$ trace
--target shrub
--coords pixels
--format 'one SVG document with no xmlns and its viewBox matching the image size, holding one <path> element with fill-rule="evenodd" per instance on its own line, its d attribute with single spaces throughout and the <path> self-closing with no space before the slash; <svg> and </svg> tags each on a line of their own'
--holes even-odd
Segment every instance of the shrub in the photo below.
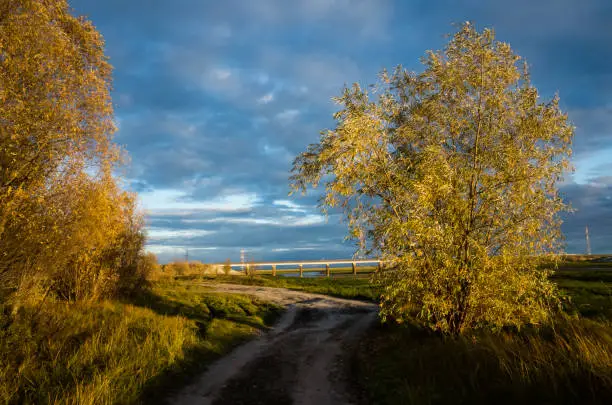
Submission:
<svg viewBox="0 0 612 405">
<path fill-rule="evenodd" d="M 226 275 L 230 275 L 231 273 L 232 268 L 231 267 L 231 262 L 229 258 L 225 261 L 225 262 L 223 266 L 223 273 Z"/>
</svg>

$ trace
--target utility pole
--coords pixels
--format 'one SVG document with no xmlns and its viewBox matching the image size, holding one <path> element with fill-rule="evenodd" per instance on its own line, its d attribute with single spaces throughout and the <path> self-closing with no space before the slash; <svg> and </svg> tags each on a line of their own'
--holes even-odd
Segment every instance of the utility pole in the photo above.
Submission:
<svg viewBox="0 0 612 405">
<path fill-rule="evenodd" d="M 245 253 L 245 248 L 241 249 L 241 267 L 244 272 L 246 260 Z"/>
<path fill-rule="evenodd" d="M 189 263 L 189 253 L 188 248 L 186 248 L 185 255 L 185 262 L 188 263 Z"/>
<path fill-rule="evenodd" d="M 587 255 L 591 255 L 591 248 L 589 234 L 588 227 L 587 225 L 585 229 L 586 245 L 586 253 Z"/>
</svg>

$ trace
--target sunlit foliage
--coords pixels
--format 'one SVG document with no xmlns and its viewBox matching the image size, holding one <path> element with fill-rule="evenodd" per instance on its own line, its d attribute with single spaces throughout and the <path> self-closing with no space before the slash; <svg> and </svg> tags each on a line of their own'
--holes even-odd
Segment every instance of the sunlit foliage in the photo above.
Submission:
<svg viewBox="0 0 612 405">
<path fill-rule="evenodd" d="M 506 43 L 496 41 L 492 30 L 477 31 L 467 22 L 454 35 L 444 50 L 425 54 L 423 73 L 409 72 L 399 65 L 392 74 L 383 70 L 378 84 L 368 91 L 355 84 L 334 100 L 342 107 L 334 116 L 337 122 L 335 129 L 322 132 L 320 142 L 312 145 L 293 162 L 292 189 L 304 191 L 310 185 L 325 184 L 325 193 L 321 200 L 321 208 L 343 207 L 352 237 L 357 239 L 365 252 L 379 254 L 388 263 L 379 276 L 385 287 L 381 304 L 383 318 L 392 317 L 400 322 L 413 316 L 433 329 L 454 334 L 479 326 L 496 327 L 544 322 L 557 301 L 555 287 L 547 280 L 548 272 L 537 268 L 541 259 L 561 250 L 559 211 L 567 209 L 558 194 L 556 184 L 570 167 L 573 128 L 560 108 L 558 96 L 543 104 L 529 78 L 527 67 Z"/>
<path fill-rule="evenodd" d="M 115 129 L 111 96 L 111 67 L 104 53 L 104 41 L 90 21 L 72 16 L 66 0 L 0 0 L 0 279 L 3 289 L 11 291 L 29 284 L 35 279 L 45 286 L 45 291 L 67 299 L 95 298 L 109 295 L 138 285 L 138 256 L 143 246 L 142 221 L 138 212 L 134 196 L 120 189 L 112 173 L 122 161 L 122 151 L 111 141 Z"/>
</svg>

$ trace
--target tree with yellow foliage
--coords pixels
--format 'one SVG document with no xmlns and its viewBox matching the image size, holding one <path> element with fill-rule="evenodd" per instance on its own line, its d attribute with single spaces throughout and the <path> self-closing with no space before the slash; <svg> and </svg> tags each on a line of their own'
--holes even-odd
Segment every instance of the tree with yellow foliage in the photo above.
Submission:
<svg viewBox="0 0 612 405">
<path fill-rule="evenodd" d="M 548 278 L 549 273 L 538 266 L 544 258 L 561 250 L 561 238 L 559 212 L 568 208 L 558 195 L 556 184 L 571 167 L 569 162 L 573 130 L 556 97 L 547 102 L 540 102 L 537 89 L 530 83 L 527 67 L 506 43 L 496 41 L 492 30 L 477 31 L 467 22 L 452 38 L 443 51 L 426 53 L 423 73 L 408 72 L 399 65 L 392 74 L 382 71 L 379 84 L 370 93 L 355 84 L 334 100 L 343 108 L 333 116 L 338 121 L 335 129 L 322 132 L 320 142 L 312 145 L 295 159 L 291 180 L 294 192 L 324 182 L 325 193 L 321 200 L 321 208 L 342 207 L 346 214 L 351 236 L 359 240 L 363 251 L 380 255 L 388 264 L 379 276 L 384 286 L 381 305 L 381 315 L 399 320 L 417 319 L 433 329 L 452 334 L 458 334 L 475 327 L 501 327 L 509 325 L 536 324 L 547 320 L 551 306 L 557 303 L 557 292 Z"/>
<path fill-rule="evenodd" d="M 65 0 L 0 0 L 0 283 L 4 289 L 14 290 L 27 279 L 34 277 L 42 280 L 49 290 L 61 297 L 70 299 L 93 298 L 116 292 L 127 273 L 134 274 L 143 242 L 142 221 L 136 207 L 135 197 L 118 188 L 113 172 L 122 161 L 122 152 L 112 141 L 115 128 L 110 92 L 112 69 L 104 52 L 104 41 L 90 21 L 73 16 Z"/>
</svg>

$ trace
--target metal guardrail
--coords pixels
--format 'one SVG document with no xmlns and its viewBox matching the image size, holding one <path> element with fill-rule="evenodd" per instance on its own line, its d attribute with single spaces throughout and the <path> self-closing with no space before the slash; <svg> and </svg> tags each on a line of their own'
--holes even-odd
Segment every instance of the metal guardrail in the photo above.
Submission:
<svg viewBox="0 0 612 405">
<path fill-rule="evenodd" d="M 362 259 L 358 260 L 346 259 L 341 259 L 337 260 L 293 261 L 280 261 L 236 263 L 229 263 L 232 269 L 241 269 L 246 275 L 250 272 L 259 275 L 269 275 L 276 276 L 280 274 L 297 274 L 301 277 L 306 273 L 317 273 L 320 275 L 330 277 L 335 274 L 340 275 L 349 275 L 368 274 L 376 272 L 383 267 L 384 262 L 378 259 Z M 568 258 L 583 258 L 593 260 L 598 260 L 605 262 L 612 259 L 612 255 L 593 255 L 565 254 L 561 256 Z M 221 263 L 213 264 L 219 270 L 228 264 Z M 571 265 L 575 260 L 569 259 L 566 264 Z"/>
<path fill-rule="evenodd" d="M 380 259 L 362 259 L 358 260 L 344 259 L 339 260 L 298 261 L 270 262 L 231 263 L 230 264 L 232 269 L 238 268 L 247 273 L 252 272 L 258 275 L 269 275 L 276 276 L 280 274 L 298 274 L 301 278 L 306 273 L 318 273 L 330 277 L 335 274 L 351 274 L 353 275 L 374 273 L 380 269 L 383 263 Z M 227 264 L 219 263 L 214 265 L 222 267 Z M 339 265 L 349 265 L 341 267 L 332 267 Z M 264 269 L 261 267 L 269 267 Z"/>
</svg>

